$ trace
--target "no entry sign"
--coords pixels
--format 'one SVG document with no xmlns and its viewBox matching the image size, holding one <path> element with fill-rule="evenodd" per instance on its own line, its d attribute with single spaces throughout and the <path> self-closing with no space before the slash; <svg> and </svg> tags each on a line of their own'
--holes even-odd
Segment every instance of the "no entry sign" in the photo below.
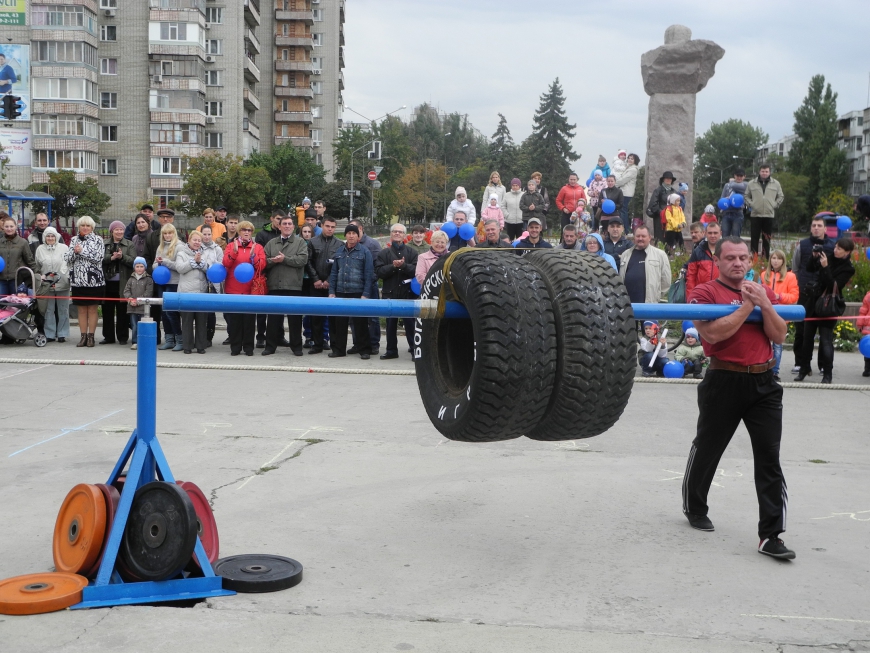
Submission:
<svg viewBox="0 0 870 653">
<path fill-rule="evenodd" d="M 368 178 L 371 182 L 376 180 L 378 175 L 377 174 L 374 170 L 368 172 Z"/>
</svg>

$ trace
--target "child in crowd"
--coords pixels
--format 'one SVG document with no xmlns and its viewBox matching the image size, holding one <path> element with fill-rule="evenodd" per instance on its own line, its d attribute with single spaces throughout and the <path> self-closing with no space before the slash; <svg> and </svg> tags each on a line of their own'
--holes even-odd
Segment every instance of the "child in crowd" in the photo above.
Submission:
<svg viewBox="0 0 870 653">
<path fill-rule="evenodd" d="M 859 309 L 859 317 L 856 324 L 857 327 L 862 336 L 870 336 L 870 292 L 868 292 L 863 299 L 862 305 Z M 870 357 L 864 356 L 864 370 L 861 376 L 870 377 Z"/>
<path fill-rule="evenodd" d="M 505 221 L 503 212 L 498 203 L 498 195 L 495 193 L 490 193 L 488 205 L 483 208 L 481 212 L 481 218 L 480 223 L 482 224 L 488 220 L 496 219 L 499 223 L 501 231 L 504 229 Z"/>
<path fill-rule="evenodd" d="M 570 216 L 570 223 L 577 227 L 578 233 L 578 238 L 582 238 L 587 233 L 593 230 L 592 225 L 592 217 L 590 213 L 586 211 L 586 200 L 581 198 L 577 202 L 577 206 Z"/>
<path fill-rule="evenodd" d="M 627 167 L 626 159 L 627 157 L 627 150 L 621 149 L 617 152 L 617 156 L 613 160 L 611 166 L 611 174 L 615 175 L 617 178 L 624 173 Z"/>
<path fill-rule="evenodd" d="M 599 204 L 600 194 L 607 186 L 606 179 L 600 170 L 597 169 L 593 171 L 593 178 L 587 188 L 587 195 L 589 199 L 589 206 L 592 208 L 593 215 Z"/>
<path fill-rule="evenodd" d="M 708 204 L 705 208 L 703 214 L 700 219 L 701 224 L 703 225 L 703 229 L 706 229 L 706 227 L 709 223 L 717 221 L 714 205 Z"/>
<path fill-rule="evenodd" d="M 642 376 L 645 377 L 657 376 L 662 377 L 665 364 L 668 362 L 667 355 L 667 342 L 659 337 L 659 324 L 655 321 L 651 320 L 643 322 L 644 335 L 640 341 L 640 348 L 644 353 L 641 358 Z M 653 360 L 658 343 L 662 342 L 655 360 Z"/>
<path fill-rule="evenodd" d="M 604 155 L 599 155 L 597 165 L 591 173 L 586 185 L 589 186 L 595 178 L 597 172 L 601 172 L 602 179 L 606 179 L 607 176 L 611 174 L 611 169 Z"/>
<path fill-rule="evenodd" d="M 685 210 L 686 202 L 686 195 L 689 190 L 689 186 L 685 182 L 681 182 L 678 187 L 678 193 L 681 197 L 680 205 L 681 209 Z"/>
<path fill-rule="evenodd" d="M 684 343 L 677 347 L 675 351 L 675 360 L 682 363 L 684 368 L 684 376 L 691 374 L 696 379 L 700 379 L 702 374 L 703 366 L 706 360 L 697 330 L 694 328 L 688 328 L 685 333 Z"/>
<path fill-rule="evenodd" d="M 128 280 L 124 290 L 124 297 L 128 299 L 129 306 L 127 312 L 129 316 L 132 335 L 132 342 L 131 349 L 137 350 L 138 323 L 145 314 L 146 306 L 138 303 L 137 298 L 148 298 L 153 296 L 153 281 L 146 269 L 146 260 L 142 257 L 136 257 L 134 260 L 133 273 Z"/>
<path fill-rule="evenodd" d="M 685 216 L 681 207 L 680 208 L 681 195 L 677 193 L 672 193 L 668 198 L 668 206 L 662 211 L 662 223 L 665 230 L 665 237 L 666 245 L 671 253 L 678 248 L 682 250 L 684 245 L 682 231 L 686 224 L 685 220 Z"/>
</svg>

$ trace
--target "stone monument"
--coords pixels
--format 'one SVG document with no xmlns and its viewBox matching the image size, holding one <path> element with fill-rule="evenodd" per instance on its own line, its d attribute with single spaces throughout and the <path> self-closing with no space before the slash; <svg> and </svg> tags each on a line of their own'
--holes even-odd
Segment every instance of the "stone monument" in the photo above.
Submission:
<svg viewBox="0 0 870 653">
<path fill-rule="evenodd" d="M 678 183 L 685 182 L 689 187 L 685 211 L 687 222 L 691 222 L 695 131 L 696 94 L 702 90 L 715 72 L 715 63 L 724 56 L 724 49 L 710 40 L 691 40 L 691 29 L 681 25 L 672 25 L 665 31 L 665 44 L 642 55 L 641 68 L 645 92 L 650 96 L 648 117 L 644 211 L 652 191 L 659 185 L 659 178 L 664 171 L 673 171 Z"/>
</svg>

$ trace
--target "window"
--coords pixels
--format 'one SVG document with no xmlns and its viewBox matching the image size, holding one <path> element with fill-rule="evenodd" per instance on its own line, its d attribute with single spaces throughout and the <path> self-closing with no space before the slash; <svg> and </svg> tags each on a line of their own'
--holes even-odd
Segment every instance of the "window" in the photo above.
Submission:
<svg viewBox="0 0 870 653">
<path fill-rule="evenodd" d="M 222 24 L 223 20 L 222 8 L 216 7 L 207 7 L 205 11 L 206 15 L 206 23 Z"/>
<path fill-rule="evenodd" d="M 68 79 L 44 78 L 33 78 L 32 85 L 34 98 L 53 99 L 81 99 L 96 103 L 97 84 L 87 80 L 72 78 Z"/>
<path fill-rule="evenodd" d="M 117 92 L 100 92 L 100 108 L 105 109 L 118 109 L 117 100 Z"/>
<path fill-rule="evenodd" d="M 222 102 L 218 101 L 207 101 L 205 104 L 205 109 L 206 115 L 211 116 L 219 117 L 223 115 L 222 110 Z"/>
<path fill-rule="evenodd" d="M 286 60 L 285 61 L 289 59 L 289 53 L 288 49 L 282 49 L 282 53 L 281 56 L 282 60 Z"/>
<path fill-rule="evenodd" d="M 100 41 L 117 41 L 117 30 L 116 26 L 112 25 L 101 25 Z"/>
<path fill-rule="evenodd" d="M 221 86 L 221 70 L 208 70 L 205 74 L 205 81 L 207 86 Z"/>
<path fill-rule="evenodd" d="M 117 75 L 118 73 L 117 58 L 104 58 L 100 60 L 100 73 L 104 75 Z"/>
<path fill-rule="evenodd" d="M 187 171 L 187 164 L 186 160 L 180 157 L 151 157 L 151 175 L 180 175 Z"/>
<path fill-rule="evenodd" d="M 156 90 L 149 90 L 149 109 L 164 109 L 169 108 L 169 98 L 168 94 L 162 94 Z"/>
<path fill-rule="evenodd" d="M 100 174 L 105 176 L 116 175 L 118 174 L 118 170 L 117 159 L 102 158 L 100 161 L 101 171 L 100 169 Z"/>
<path fill-rule="evenodd" d="M 210 39 L 206 41 L 206 54 L 217 55 L 222 55 L 222 40 L 216 39 Z"/>
<path fill-rule="evenodd" d="M 315 94 L 322 94 L 322 82 L 318 81 L 312 81 L 310 85 L 312 90 Z"/>
<path fill-rule="evenodd" d="M 151 123 L 150 130 L 150 142 L 155 143 L 201 144 L 201 139 L 202 129 L 198 125 L 192 124 Z"/>
<path fill-rule="evenodd" d="M 310 129 L 310 135 L 314 146 L 318 146 L 322 145 L 323 131 L 322 129 Z"/>
<path fill-rule="evenodd" d="M 283 112 L 285 112 L 289 111 L 289 101 L 285 99 L 281 101 L 281 109 L 279 109 Z"/>
<path fill-rule="evenodd" d="M 285 123 L 280 125 L 280 134 L 278 134 L 282 137 L 287 137 L 289 134 L 289 126 Z"/>
<path fill-rule="evenodd" d="M 63 150 L 65 151 L 45 150 L 32 150 L 32 167 L 36 168 L 51 169 L 76 169 L 95 172 L 97 171 L 97 154 L 91 152 Z"/>
<path fill-rule="evenodd" d="M 78 42 L 35 41 L 32 51 L 39 62 L 67 62 L 82 63 L 96 67 L 97 49 L 90 44 Z"/>
<path fill-rule="evenodd" d="M 169 204 L 176 201 L 177 197 L 177 191 L 172 189 L 155 189 L 152 190 L 154 197 L 154 204 L 157 209 L 167 208 Z"/>
<path fill-rule="evenodd" d="M 114 125 L 100 125 L 100 138 L 101 142 L 118 142 L 118 126 Z"/>
<path fill-rule="evenodd" d="M 33 26 L 83 27 L 85 11 L 83 6 L 71 6 L 33 5 L 31 9 L 31 18 Z"/>
<path fill-rule="evenodd" d="M 314 46 L 322 46 L 323 44 L 323 34 L 321 33 L 316 33 L 312 34 L 312 42 Z"/>
<path fill-rule="evenodd" d="M 179 40 L 183 41 L 187 40 L 187 23 L 167 22 L 160 22 L 160 40 Z"/>
<path fill-rule="evenodd" d="M 323 165 L 323 154 L 321 153 L 315 153 L 313 156 L 314 162 L 319 165 Z"/>
<path fill-rule="evenodd" d="M 33 118 L 32 126 L 34 135 L 84 136 L 97 139 L 98 123 L 92 118 L 80 116 L 64 115 L 40 115 Z"/>
<path fill-rule="evenodd" d="M 222 139 L 223 133 L 218 133 L 211 132 L 206 134 L 206 142 L 205 144 L 207 148 L 223 148 Z"/>
<path fill-rule="evenodd" d="M 313 13 L 313 21 L 318 22 L 322 22 L 323 20 L 323 10 L 321 9 L 314 9 L 312 13 Z"/>
<path fill-rule="evenodd" d="M 117 8 L 117 0 L 100 0 L 100 8 L 105 9 L 113 8 Z"/>
<path fill-rule="evenodd" d="M 324 108 L 320 105 L 313 105 L 312 104 L 311 109 L 312 118 L 321 118 L 322 116 L 322 108 Z"/>
<path fill-rule="evenodd" d="M 323 57 L 311 57 L 311 61 L 313 70 L 317 70 L 318 71 L 322 70 L 323 62 Z"/>
</svg>

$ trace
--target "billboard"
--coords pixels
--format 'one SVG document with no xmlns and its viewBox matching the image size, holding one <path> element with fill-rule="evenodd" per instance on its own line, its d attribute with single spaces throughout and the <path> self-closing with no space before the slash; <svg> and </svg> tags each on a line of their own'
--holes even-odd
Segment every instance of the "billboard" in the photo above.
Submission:
<svg viewBox="0 0 870 653">
<path fill-rule="evenodd" d="M 26 0 L 0 0 L 0 25 L 26 25 Z"/>
<path fill-rule="evenodd" d="M 1 157 L 11 166 L 31 166 L 31 131 L 27 129 L 16 129 L 0 128 L 0 147 L 2 151 Z"/>
<path fill-rule="evenodd" d="M 21 98 L 22 109 L 21 114 L 16 120 L 29 121 L 31 112 L 30 71 L 30 45 L 0 44 L 0 95 L 10 94 Z M 0 0 L 0 8 L 5 3 L 12 0 Z"/>
</svg>

